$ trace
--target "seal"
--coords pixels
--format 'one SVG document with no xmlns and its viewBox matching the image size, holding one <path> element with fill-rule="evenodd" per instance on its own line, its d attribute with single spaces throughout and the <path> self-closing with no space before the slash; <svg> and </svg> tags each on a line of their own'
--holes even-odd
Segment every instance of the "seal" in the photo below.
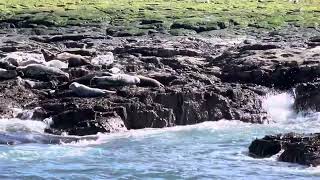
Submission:
<svg viewBox="0 0 320 180">
<path fill-rule="evenodd" d="M 32 79 L 45 80 L 49 80 L 53 78 L 58 78 L 62 80 L 63 81 L 68 81 L 69 79 L 69 74 L 57 68 L 52 67 L 48 67 L 44 65 L 38 64 L 32 64 L 30 65 L 21 67 L 17 67 L 17 71 L 18 71 L 22 72 L 24 76 Z"/>
<path fill-rule="evenodd" d="M 48 62 L 46 62 L 46 66 L 51 67 L 62 69 L 66 69 L 68 68 L 68 64 L 59 60 L 52 60 Z"/>
<path fill-rule="evenodd" d="M 70 91 L 71 89 L 73 93 L 80 97 L 96 97 L 103 96 L 107 94 L 113 94 L 117 93 L 115 91 L 111 91 L 99 89 L 97 88 L 93 88 L 80 84 L 76 82 L 73 82 L 69 87 Z"/>
<path fill-rule="evenodd" d="M 15 70 L 16 68 L 17 67 L 8 62 L 3 60 L 0 60 L 0 68 L 8 70 Z"/>
<path fill-rule="evenodd" d="M 67 62 L 69 67 L 76 67 L 86 65 L 90 65 L 90 62 L 84 57 L 80 55 L 73 54 L 66 52 L 55 54 L 52 53 L 46 50 L 42 49 L 41 50 L 41 51 L 44 57 L 45 61 L 49 62 L 50 61 L 55 60 L 59 60 L 65 62 Z"/>
<path fill-rule="evenodd" d="M 37 82 L 29 80 L 23 80 L 25 86 L 32 89 L 55 89 L 57 87 L 57 83 L 53 81 L 45 82 Z"/>
<path fill-rule="evenodd" d="M 160 83 L 160 82 L 155 79 L 139 75 L 135 77 L 138 77 L 140 80 L 139 86 L 146 86 L 157 87 L 161 88 L 159 87 L 164 87 L 164 85 Z"/>
<path fill-rule="evenodd" d="M 55 59 L 63 61 L 68 62 L 70 68 L 71 67 L 76 67 L 85 65 L 89 65 L 90 64 L 88 60 L 82 56 L 81 55 L 77 55 L 65 52 L 58 54 L 55 55 Z"/>
<path fill-rule="evenodd" d="M 77 82 L 81 84 L 88 85 L 90 85 L 91 81 L 94 77 L 109 76 L 113 75 L 112 74 L 107 72 L 93 72 L 95 73 L 91 73 L 81 77 L 73 79 L 71 82 L 71 83 L 73 82 Z"/>
<path fill-rule="evenodd" d="M 140 83 L 140 79 L 138 77 L 126 74 L 111 74 L 111 76 L 93 77 L 91 81 L 91 83 L 99 87 L 103 87 L 116 86 L 121 86 L 136 85 Z"/>
<path fill-rule="evenodd" d="M 4 80 L 16 78 L 18 75 L 17 71 L 15 70 L 8 70 L 0 68 L 0 79 L 4 79 Z"/>
<path fill-rule="evenodd" d="M 45 61 L 47 61 L 47 62 L 54 59 L 55 58 L 55 54 L 54 54 L 51 52 L 47 50 L 43 49 L 40 50 L 44 57 Z"/>
</svg>

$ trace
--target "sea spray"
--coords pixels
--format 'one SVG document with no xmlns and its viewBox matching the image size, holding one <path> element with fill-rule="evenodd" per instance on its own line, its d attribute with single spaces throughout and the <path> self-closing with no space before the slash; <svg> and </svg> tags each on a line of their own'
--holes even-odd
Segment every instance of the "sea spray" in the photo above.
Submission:
<svg viewBox="0 0 320 180">
<path fill-rule="evenodd" d="M 294 98 L 291 94 L 287 93 L 282 93 L 278 94 L 270 94 L 265 97 L 263 101 L 263 107 L 267 112 L 269 117 L 271 118 L 272 122 L 277 122 L 277 123 L 286 121 L 287 120 L 292 116 L 294 115 L 293 106 L 294 102 Z"/>
</svg>

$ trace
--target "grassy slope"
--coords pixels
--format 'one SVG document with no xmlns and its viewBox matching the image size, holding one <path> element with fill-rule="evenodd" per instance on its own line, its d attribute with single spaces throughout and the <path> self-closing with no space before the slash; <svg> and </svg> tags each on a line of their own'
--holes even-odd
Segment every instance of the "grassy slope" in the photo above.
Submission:
<svg viewBox="0 0 320 180">
<path fill-rule="evenodd" d="M 173 22 L 181 26 L 181 24 L 188 29 L 199 30 L 199 25 L 209 29 L 219 23 L 219 27 L 235 25 L 244 26 L 252 26 L 266 28 L 276 28 L 288 24 L 294 24 L 298 26 L 311 27 L 316 27 L 320 25 L 320 0 L 306 0 L 297 4 L 290 3 L 286 0 L 211 0 L 211 3 L 197 3 L 196 0 L 100 0 L 0 0 L 0 20 L 7 20 L 14 22 L 24 21 L 30 23 L 38 24 L 55 25 L 80 24 L 94 22 L 107 22 L 113 25 L 135 26 L 137 22 L 143 19 L 161 20 L 162 27 L 169 28 Z"/>
</svg>

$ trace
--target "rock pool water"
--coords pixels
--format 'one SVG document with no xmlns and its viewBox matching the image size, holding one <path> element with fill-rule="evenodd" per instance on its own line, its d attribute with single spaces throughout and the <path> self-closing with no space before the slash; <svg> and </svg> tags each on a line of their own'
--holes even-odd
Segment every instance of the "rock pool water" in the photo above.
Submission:
<svg viewBox="0 0 320 180">
<path fill-rule="evenodd" d="M 249 124 L 236 121 L 223 120 L 216 122 L 207 122 L 197 125 L 160 129 L 144 129 L 109 135 L 101 135 L 97 141 L 84 141 L 73 144 L 56 145 L 30 144 L 10 146 L 0 145 L 0 179 L 260 179 L 290 178 L 295 179 L 311 179 L 320 178 L 320 167 L 308 167 L 276 161 L 276 156 L 265 159 L 254 159 L 247 155 L 249 145 L 253 139 L 269 134 L 288 132 L 320 132 L 320 113 L 313 113 L 306 117 L 293 114 L 291 110 L 293 100 L 288 93 L 267 97 L 264 104 L 273 120 L 268 124 Z M 2 119 L 0 125 L 0 131 L 36 131 L 41 132 L 46 125 L 39 122 L 13 119 Z"/>
</svg>

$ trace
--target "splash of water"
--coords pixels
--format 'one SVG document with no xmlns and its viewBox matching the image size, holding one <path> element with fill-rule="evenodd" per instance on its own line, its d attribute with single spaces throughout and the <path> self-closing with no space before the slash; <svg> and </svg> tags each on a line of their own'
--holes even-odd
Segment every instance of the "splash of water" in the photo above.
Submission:
<svg viewBox="0 0 320 180">
<path fill-rule="evenodd" d="M 273 122 L 275 122 L 279 123 L 287 121 L 290 117 L 293 117 L 295 113 L 294 112 L 292 107 L 293 107 L 294 102 L 294 98 L 291 94 L 287 93 L 283 93 L 279 94 L 271 94 L 266 96 L 263 101 L 263 107 L 271 118 Z"/>
</svg>

